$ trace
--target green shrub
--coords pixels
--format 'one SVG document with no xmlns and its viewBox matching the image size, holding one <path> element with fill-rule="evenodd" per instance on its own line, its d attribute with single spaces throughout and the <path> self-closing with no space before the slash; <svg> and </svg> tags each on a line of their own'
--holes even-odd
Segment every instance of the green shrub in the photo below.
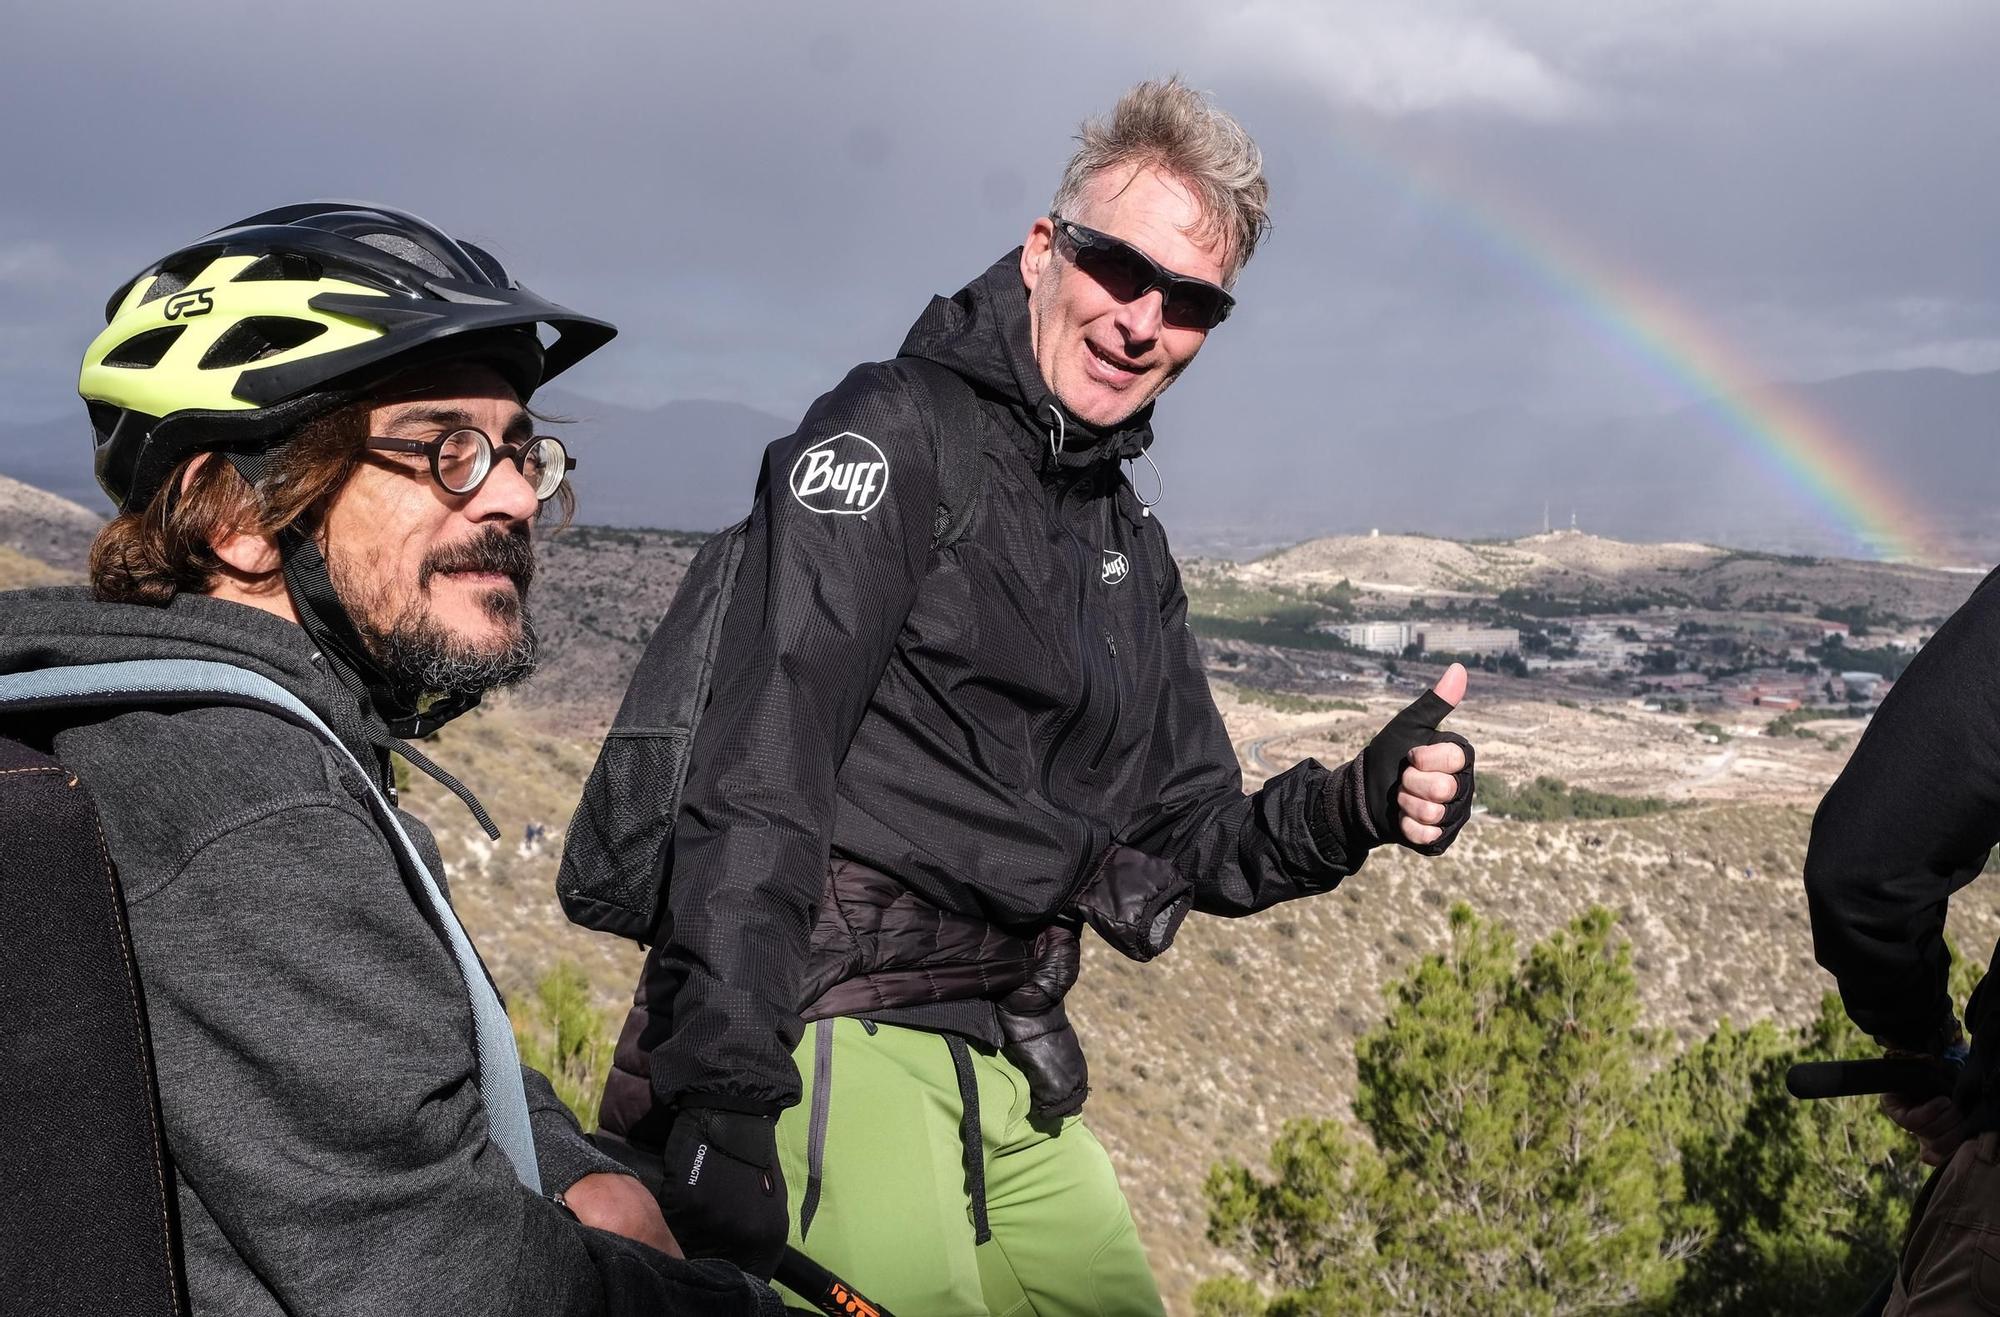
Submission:
<svg viewBox="0 0 2000 1317">
<path fill-rule="evenodd" d="M 1818 734 L 1803 726 L 1806 722 L 1858 716 L 1863 716 L 1858 712 L 1845 708 L 1803 707 L 1779 714 L 1764 726 L 1762 735 L 1773 737 L 1793 736 L 1808 739 L 1817 739 Z"/>
<path fill-rule="evenodd" d="M 579 966 L 563 960 L 540 979 L 528 1000 L 516 1003 L 512 1012 L 514 1031 L 522 1063 L 546 1075 L 557 1096 L 571 1109 L 586 1132 L 595 1129 L 598 1104 L 611 1061 L 618 1024 L 617 1016 L 593 1004 L 588 980 Z"/>
<path fill-rule="evenodd" d="M 1477 800 L 1496 816 L 1531 821 L 1599 820 L 1641 817 L 1665 812 L 1677 807 L 1675 803 L 1655 797 L 1630 797 L 1580 788 L 1571 788 L 1559 779 L 1545 775 L 1518 789 L 1493 774 L 1480 774 L 1477 785 Z"/>
<path fill-rule="evenodd" d="M 1289 1120 L 1270 1149 L 1268 1177 L 1231 1160 L 1214 1166 L 1206 1182 L 1210 1240 L 1249 1267 L 1255 1282 L 1219 1276 L 1196 1289 L 1195 1311 L 1208 1317 L 1402 1317 L 1623 1312 L 1658 1317 L 1741 1317 L 1852 1311 L 1890 1269 L 1924 1172 L 1913 1140 L 1889 1123 L 1871 1099 L 1794 1102 L 1782 1081 L 1793 1062 L 1873 1054 L 1830 993 L 1813 1022 L 1789 1033 L 1765 1022 L 1740 1030 L 1724 1019 L 1707 1039 L 1675 1057 L 1664 1032 L 1642 1029 L 1629 949 L 1608 912 L 1595 908 L 1521 957 L 1510 935 L 1459 905 L 1450 912 L 1451 949 L 1424 959 L 1393 987 L 1388 1017 L 1359 1041 L 1354 1123 L 1317 1117 Z M 1967 992 L 1980 966 L 1954 960 L 1953 996 Z"/>
<path fill-rule="evenodd" d="M 1616 1308 L 1669 1295 L 1687 1244 L 1670 1233 L 1682 1190 L 1661 1121 L 1648 1119 L 1648 1077 L 1664 1042 L 1636 1025 L 1638 1005 L 1625 943 L 1612 939 L 1612 915 L 1596 909 L 1520 958 L 1511 936 L 1460 906 L 1451 911 L 1451 951 L 1427 957 L 1393 990 L 1391 1014 L 1359 1043 L 1358 1135 L 1334 1119 L 1290 1120 L 1271 1149 L 1272 1180 L 1233 1162 L 1214 1167 L 1207 1182 L 1211 1239 L 1251 1266 L 1276 1296 L 1260 1309 L 1246 1306 L 1239 1284 L 1210 1282 L 1197 1292 L 1197 1310 L 1226 1314 L 1551 1314 Z"/>
</svg>

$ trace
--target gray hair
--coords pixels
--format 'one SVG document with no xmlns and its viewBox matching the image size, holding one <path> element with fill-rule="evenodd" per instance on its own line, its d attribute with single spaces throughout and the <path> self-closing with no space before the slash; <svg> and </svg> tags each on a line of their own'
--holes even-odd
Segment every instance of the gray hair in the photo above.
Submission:
<svg viewBox="0 0 2000 1317">
<path fill-rule="evenodd" d="M 1113 169 L 1154 167 L 1191 189 L 1202 217 L 1192 232 L 1199 242 L 1223 241 L 1225 256 L 1225 284 L 1232 283 L 1269 230 L 1268 189 L 1259 148 L 1237 121 L 1177 77 L 1140 83 L 1124 93 L 1108 116 L 1085 121 L 1078 134 L 1079 148 L 1069 161 L 1052 204 L 1052 213 L 1076 219 L 1094 181 Z"/>
</svg>

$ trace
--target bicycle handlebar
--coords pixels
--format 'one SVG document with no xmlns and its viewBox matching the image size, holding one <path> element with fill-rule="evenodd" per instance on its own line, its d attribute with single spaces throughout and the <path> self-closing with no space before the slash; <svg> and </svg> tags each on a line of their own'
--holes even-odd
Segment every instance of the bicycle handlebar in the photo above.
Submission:
<svg viewBox="0 0 2000 1317">
<path fill-rule="evenodd" d="M 787 1247 L 776 1269 L 774 1279 L 815 1304 L 821 1311 L 834 1317 L 893 1317 L 889 1310 L 859 1294 L 853 1287 L 795 1248 Z"/>
</svg>

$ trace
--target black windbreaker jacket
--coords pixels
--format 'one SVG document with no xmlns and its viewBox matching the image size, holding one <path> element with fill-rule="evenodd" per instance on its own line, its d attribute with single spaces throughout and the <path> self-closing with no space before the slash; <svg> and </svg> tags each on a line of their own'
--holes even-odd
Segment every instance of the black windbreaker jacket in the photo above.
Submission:
<svg viewBox="0 0 2000 1317">
<path fill-rule="evenodd" d="M 1145 411 L 1113 433 L 1096 432 L 1060 411 L 1033 358 L 1017 251 L 951 299 L 933 299 L 901 350 L 948 366 L 976 390 L 982 434 L 939 438 L 978 446 L 988 470 L 967 532 L 947 549 L 931 551 L 937 484 L 927 427 L 895 362 L 861 365 L 811 407 L 796 434 L 768 448 L 678 826 L 659 956 L 672 984 L 672 1024 L 650 1061 L 655 1095 L 771 1113 L 796 1102 L 801 973 L 830 855 L 888 873 L 932 905 L 1017 930 L 1046 924 L 1114 841 L 1172 861 L 1195 885 L 1195 909 L 1236 916 L 1331 887 L 1356 868 L 1373 840 L 1334 799 L 1349 779 L 1308 759 L 1248 798 L 1186 621 L 1187 600 L 1158 519 L 1145 516 L 1120 469 L 1152 440 Z"/>
<path fill-rule="evenodd" d="M 1880 707 L 1815 816 L 1804 870 L 1817 960 L 1837 977 L 1846 1011 L 1858 1026 L 1888 1046 L 1935 1052 L 1957 1026 L 1948 986 L 1950 955 L 1943 940 L 1949 896 L 1979 876 L 2000 836 L 2000 597 L 2000 572 L 1989 575 L 1916 656 Z M 1976 1043 L 1972 1077 L 1990 1087 L 1996 1085 L 1994 1012 L 2000 1008 L 1990 968 L 1966 1014 Z M 1988 1119 L 2000 1118 L 2000 1101 L 1988 1093 Z"/>
</svg>

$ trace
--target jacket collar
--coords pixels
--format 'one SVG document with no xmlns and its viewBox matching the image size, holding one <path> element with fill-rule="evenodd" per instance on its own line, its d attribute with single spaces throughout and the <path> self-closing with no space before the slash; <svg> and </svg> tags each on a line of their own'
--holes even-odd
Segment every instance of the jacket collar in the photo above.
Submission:
<svg viewBox="0 0 2000 1317">
<path fill-rule="evenodd" d="M 1013 438 L 1045 474 L 1065 473 L 1140 456 L 1152 443 L 1151 404 L 1115 427 L 1094 427 L 1070 415 L 1044 381 L 1032 349 L 1027 293 L 1018 271 L 1022 248 L 1015 248 L 951 298 L 934 297 L 908 333 L 899 354 L 927 358 L 953 369 L 980 391 L 1007 404 L 1020 422 Z"/>
</svg>

